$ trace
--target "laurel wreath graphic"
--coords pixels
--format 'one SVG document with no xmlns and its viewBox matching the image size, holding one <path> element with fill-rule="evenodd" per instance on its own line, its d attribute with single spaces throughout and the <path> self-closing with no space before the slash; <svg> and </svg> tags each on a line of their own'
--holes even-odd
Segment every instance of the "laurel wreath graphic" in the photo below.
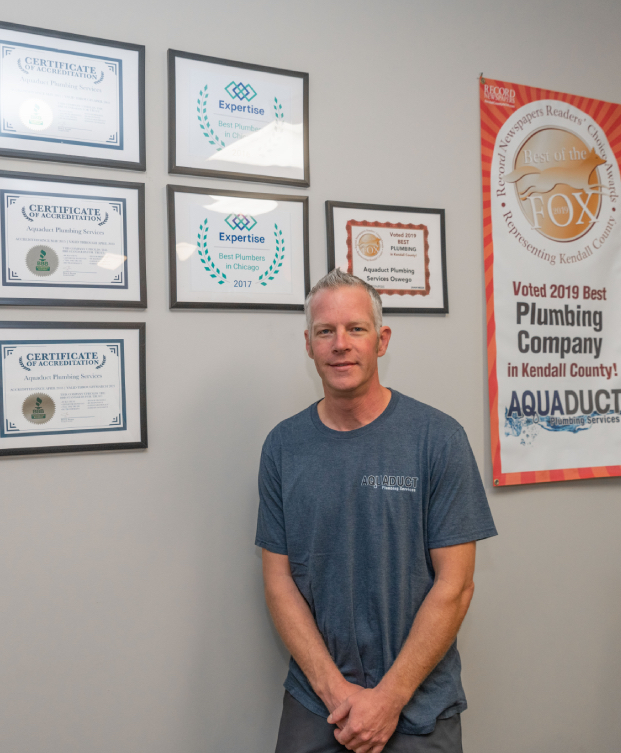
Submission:
<svg viewBox="0 0 621 753">
<path fill-rule="evenodd" d="M 216 146 L 218 152 L 225 147 L 225 143 L 215 134 L 213 129 L 210 124 L 206 111 L 206 105 L 209 94 L 208 93 L 208 85 L 206 84 L 204 88 L 200 90 L 199 96 L 197 100 L 197 111 L 199 124 L 204 136 L 208 139 L 210 144 Z"/>
<path fill-rule="evenodd" d="M 105 365 L 106 361 L 106 356 L 104 353 L 102 363 L 96 367 L 96 370 L 100 369 Z"/>
<path fill-rule="evenodd" d="M 106 214 L 105 219 L 101 222 L 97 224 L 100 226 L 102 226 L 107 223 L 109 216 L 107 211 Z"/>
<path fill-rule="evenodd" d="M 285 243 L 282 237 L 282 230 L 279 229 L 276 223 L 274 225 L 274 234 L 276 238 L 276 249 L 274 258 L 270 266 L 258 279 L 263 286 L 267 285 L 279 272 L 283 264 L 285 248 Z"/>
<path fill-rule="evenodd" d="M 22 207 L 22 210 L 21 210 L 24 217 L 27 221 L 31 222 L 35 221 L 31 218 L 26 214 L 25 207 Z"/>
<path fill-rule="evenodd" d="M 209 253 L 207 244 L 208 222 L 207 217 L 200 226 L 198 237 L 198 252 L 200 260 L 204 266 L 205 270 L 209 273 L 212 278 L 216 279 L 219 285 L 225 284 L 223 283 L 227 281 L 226 275 L 220 271 L 211 258 Z"/>
<path fill-rule="evenodd" d="M 98 85 L 99 84 L 103 81 L 105 74 L 103 70 L 102 70 L 100 78 L 93 82 L 94 85 Z"/>
<path fill-rule="evenodd" d="M 274 96 L 274 113 L 277 124 L 284 120 L 284 114 L 282 111 L 282 105 L 277 101 L 279 100 Z"/>
<path fill-rule="evenodd" d="M 21 59 L 18 59 L 17 64 L 20 70 L 26 75 L 28 75 L 30 72 L 26 70 L 22 67 Z"/>
<path fill-rule="evenodd" d="M 20 366 L 27 371 L 31 371 L 32 370 L 28 367 L 24 365 L 23 361 L 21 356 L 20 355 L 19 362 Z"/>
<path fill-rule="evenodd" d="M 261 156 L 265 158 L 266 156 L 270 155 L 278 148 L 281 139 L 284 133 L 284 119 L 285 117 L 282 106 L 275 96 L 273 105 L 275 129 L 274 129 L 266 143 L 262 144 L 260 151 Z"/>
</svg>

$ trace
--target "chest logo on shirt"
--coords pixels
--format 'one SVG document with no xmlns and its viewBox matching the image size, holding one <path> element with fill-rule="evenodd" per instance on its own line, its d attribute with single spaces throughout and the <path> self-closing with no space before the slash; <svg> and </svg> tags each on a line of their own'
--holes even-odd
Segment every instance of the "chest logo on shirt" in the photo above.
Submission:
<svg viewBox="0 0 621 753">
<path fill-rule="evenodd" d="M 367 475 L 362 477 L 361 487 L 369 486 L 378 489 L 390 491 L 394 491 L 415 492 L 417 487 L 418 477 L 399 475 Z"/>
</svg>

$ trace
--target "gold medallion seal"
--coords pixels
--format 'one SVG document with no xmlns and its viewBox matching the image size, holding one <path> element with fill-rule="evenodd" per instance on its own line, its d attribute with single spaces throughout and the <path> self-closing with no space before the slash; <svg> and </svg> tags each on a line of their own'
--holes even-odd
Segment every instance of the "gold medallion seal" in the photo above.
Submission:
<svg viewBox="0 0 621 753">
<path fill-rule="evenodd" d="M 601 157 L 580 138 L 575 134 L 562 128 L 543 128 L 528 137 L 517 152 L 513 171 L 504 177 L 505 182 L 514 184 L 522 211 L 533 228 L 549 239 L 562 242 L 575 240 L 581 237 L 597 222 L 602 203 L 602 196 L 607 190 L 599 170 L 606 164 L 606 160 Z"/>
<path fill-rule="evenodd" d="M 34 393 L 25 398 L 23 403 L 22 410 L 24 416 L 30 423 L 37 424 L 42 424 L 46 423 L 54 416 L 55 410 L 55 404 L 52 398 L 48 395 L 44 393 Z"/>
<path fill-rule="evenodd" d="M 59 258 L 56 252 L 50 247 L 46 245 L 37 245 L 30 248 L 26 256 L 26 265 L 30 272 L 36 276 L 45 277 L 52 275 L 58 269 L 59 263 Z"/>
<path fill-rule="evenodd" d="M 358 253 L 361 257 L 367 260 L 375 260 L 381 255 L 383 248 L 383 243 L 381 237 L 373 231 L 365 230 L 358 235 L 355 240 L 355 246 Z"/>
</svg>

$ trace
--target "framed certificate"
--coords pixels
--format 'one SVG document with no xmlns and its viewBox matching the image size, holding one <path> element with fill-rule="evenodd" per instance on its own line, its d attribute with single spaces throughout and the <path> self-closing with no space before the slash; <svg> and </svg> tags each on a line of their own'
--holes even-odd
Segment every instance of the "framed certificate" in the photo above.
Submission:
<svg viewBox="0 0 621 753">
<path fill-rule="evenodd" d="M 144 46 L 128 44 L 8 23 L 0 23 L 0 156 L 87 164 L 144 171 L 146 167 L 145 157 Z"/>
<path fill-rule="evenodd" d="M 309 187 L 308 94 L 308 74 L 168 50 L 169 102 L 169 172 L 174 173 L 273 183 L 303 187 Z"/>
<path fill-rule="evenodd" d="M 7 322 L 0 322 L 0 455 L 8 455 L 147 448 L 145 363 L 145 323 Z"/>
<path fill-rule="evenodd" d="M 359 277 L 376 289 L 381 296 L 385 313 L 448 313 L 448 301 L 445 238 L 445 213 L 443 209 L 432 209 L 326 201 L 326 212 L 328 243 L 328 266 L 330 270 L 336 267 Z"/>
<path fill-rule="evenodd" d="M 304 299 L 309 290 L 308 223 L 308 197 L 242 192 L 168 185 L 168 198 L 170 281 L 170 308 L 265 309 L 303 310 Z"/>
<path fill-rule="evenodd" d="M 0 305 L 18 306 L 145 307 L 147 303 L 146 292 L 144 228 L 144 184 L 74 178 L 0 171 L 0 242 L 1 260 Z"/>
</svg>

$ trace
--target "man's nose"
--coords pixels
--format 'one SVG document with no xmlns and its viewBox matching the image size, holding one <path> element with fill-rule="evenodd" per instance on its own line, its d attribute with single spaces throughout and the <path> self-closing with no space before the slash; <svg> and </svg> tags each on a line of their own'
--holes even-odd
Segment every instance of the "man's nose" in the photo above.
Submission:
<svg viewBox="0 0 621 753">
<path fill-rule="evenodd" d="M 349 337 L 347 332 L 344 327 L 343 329 L 337 329 L 335 338 L 333 342 L 333 349 L 337 351 L 341 351 L 350 349 Z"/>
</svg>

